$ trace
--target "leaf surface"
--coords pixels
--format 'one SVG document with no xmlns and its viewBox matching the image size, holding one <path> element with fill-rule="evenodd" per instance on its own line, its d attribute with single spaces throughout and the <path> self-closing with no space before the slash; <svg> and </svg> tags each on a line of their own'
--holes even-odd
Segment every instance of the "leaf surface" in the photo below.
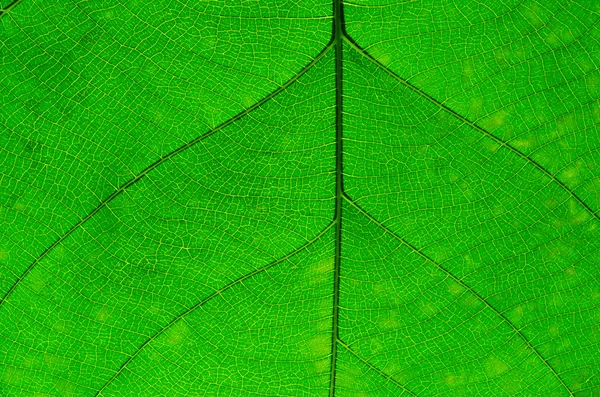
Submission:
<svg viewBox="0 0 600 397">
<path fill-rule="evenodd" d="M 592 1 L 332 1 L 198 1 L 122 2 L 20 0 L 0 2 L 0 116 L 0 219 L 0 396 L 595 396 L 600 394 L 600 138 L 599 7 Z"/>
</svg>

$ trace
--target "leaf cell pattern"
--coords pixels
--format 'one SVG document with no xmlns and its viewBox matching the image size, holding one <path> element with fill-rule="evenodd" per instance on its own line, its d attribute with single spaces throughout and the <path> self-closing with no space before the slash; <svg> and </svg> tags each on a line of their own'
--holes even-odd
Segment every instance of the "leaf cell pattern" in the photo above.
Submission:
<svg viewBox="0 0 600 397">
<path fill-rule="evenodd" d="M 600 396 L 600 28 L 600 5 L 588 0 L 564 1 L 351 0 L 151 2 L 0 0 L 0 130 L 0 220 L 0 396 Z"/>
</svg>

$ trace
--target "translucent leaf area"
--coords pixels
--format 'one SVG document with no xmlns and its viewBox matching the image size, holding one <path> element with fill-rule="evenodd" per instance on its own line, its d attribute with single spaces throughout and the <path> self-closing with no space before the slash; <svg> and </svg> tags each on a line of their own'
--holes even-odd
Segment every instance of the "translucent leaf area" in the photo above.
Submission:
<svg viewBox="0 0 600 397">
<path fill-rule="evenodd" d="M 184 1 L 0 0 L 0 396 L 231 396 L 416 397 L 501 396 L 600 397 L 600 3 L 592 0 L 411 0 L 224 0 Z"/>
</svg>

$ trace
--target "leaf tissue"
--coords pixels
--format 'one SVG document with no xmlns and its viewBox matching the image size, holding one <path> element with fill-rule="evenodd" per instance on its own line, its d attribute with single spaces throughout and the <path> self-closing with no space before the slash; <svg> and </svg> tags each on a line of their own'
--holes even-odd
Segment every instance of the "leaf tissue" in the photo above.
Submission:
<svg viewBox="0 0 600 397">
<path fill-rule="evenodd" d="M 0 0 L 0 396 L 413 396 L 509 396 L 600 397 L 600 4 L 594 0 L 348 0 L 212 0 L 190 1 Z"/>
</svg>

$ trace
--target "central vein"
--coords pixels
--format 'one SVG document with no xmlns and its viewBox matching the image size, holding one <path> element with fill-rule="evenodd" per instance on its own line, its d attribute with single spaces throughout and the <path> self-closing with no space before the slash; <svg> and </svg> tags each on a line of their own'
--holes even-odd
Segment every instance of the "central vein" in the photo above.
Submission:
<svg viewBox="0 0 600 397">
<path fill-rule="evenodd" d="M 335 393 L 336 370 L 338 339 L 339 301 L 340 289 L 341 241 L 342 233 L 342 205 L 343 183 L 343 166 L 342 157 L 343 153 L 342 144 L 342 98 L 342 54 L 343 10 L 342 0 L 333 0 L 333 39 L 335 47 L 336 111 L 336 190 L 335 213 L 335 249 L 334 272 L 333 312 L 332 328 L 330 381 L 329 396 L 333 397 Z"/>
</svg>

